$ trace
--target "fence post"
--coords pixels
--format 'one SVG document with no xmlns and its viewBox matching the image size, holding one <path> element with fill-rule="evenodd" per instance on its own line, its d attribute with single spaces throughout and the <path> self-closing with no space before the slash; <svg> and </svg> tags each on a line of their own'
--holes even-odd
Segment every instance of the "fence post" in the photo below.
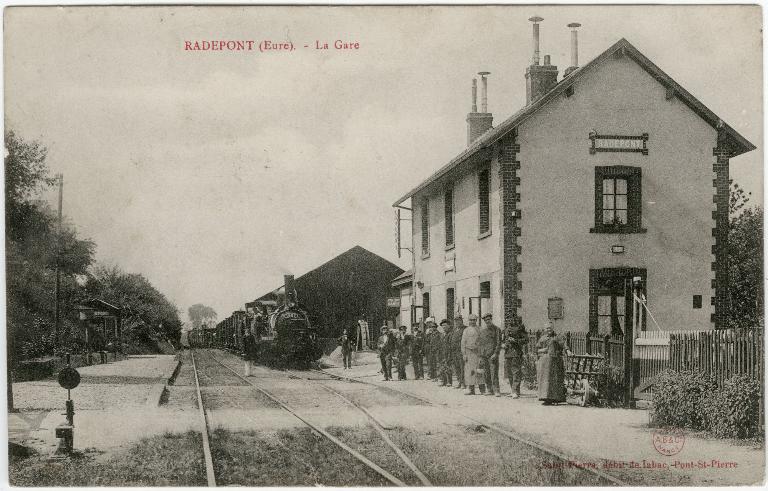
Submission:
<svg viewBox="0 0 768 491">
<path fill-rule="evenodd" d="M 567 331 L 565 334 L 566 346 L 569 348 L 567 349 L 572 349 L 571 344 L 571 335 L 570 331 Z M 588 347 L 587 350 L 588 352 Z"/>
</svg>

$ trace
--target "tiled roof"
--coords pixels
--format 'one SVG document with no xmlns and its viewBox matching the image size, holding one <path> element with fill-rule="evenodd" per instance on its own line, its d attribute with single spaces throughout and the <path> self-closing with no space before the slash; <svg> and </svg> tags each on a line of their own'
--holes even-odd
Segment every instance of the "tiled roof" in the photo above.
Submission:
<svg viewBox="0 0 768 491">
<path fill-rule="evenodd" d="M 397 200 L 392 206 L 399 205 L 437 180 L 467 160 L 480 150 L 490 147 L 517 127 L 539 109 L 547 104 L 561 94 L 585 73 L 600 65 L 619 50 L 632 59 L 663 85 L 672 89 L 677 97 L 714 128 L 722 127 L 725 132 L 727 140 L 733 150 L 732 156 L 736 156 L 756 148 L 753 144 L 724 122 L 714 113 L 670 77 L 625 39 L 623 38 L 585 65 L 575 70 L 556 84 L 552 89 L 539 99 L 521 109 L 496 127 L 485 132 L 466 149 L 427 179 Z"/>
</svg>

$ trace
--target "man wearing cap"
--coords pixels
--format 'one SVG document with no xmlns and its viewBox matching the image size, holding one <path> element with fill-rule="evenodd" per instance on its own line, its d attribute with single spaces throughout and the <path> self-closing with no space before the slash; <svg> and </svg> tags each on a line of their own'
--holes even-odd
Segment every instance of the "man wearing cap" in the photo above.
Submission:
<svg viewBox="0 0 768 491">
<path fill-rule="evenodd" d="M 437 380 L 437 362 L 436 357 L 438 333 L 437 333 L 435 321 L 433 317 L 428 317 L 425 323 L 427 327 L 425 338 L 425 353 L 427 358 L 428 372 L 428 378 L 431 380 Z"/>
<path fill-rule="evenodd" d="M 409 336 L 406 335 L 407 326 L 400 326 L 399 329 L 395 336 L 395 345 L 397 360 L 398 380 L 406 380 L 407 378 L 406 371 L 407 361 L 409 353 Z"/>
<path fill-rule="evenodd" d="M 423 379 L 424 373 L 423 367 L 424 345 L 424 335 L 419 324 L 415 322 L 412 327 L 411 344 L 411 357 L 414 370 L 415 378 L 417 380 Z"/>
<path fill-rule="evenodd" d="M 454 318 L 454 326 L 450 335 L 451 357 L 453 365 L 452 366 L 452 372 L 456 375 L 457 388 L 461 389 L 466 388 L 464 378 L 464 365 L 461 347 L 461 341 L 465 327 L 463 324 L 463 319 L 461 315 L 457 313 Z"/>
<path fill-rule="evenodd" d="M 343 329 L 342 336 L 338 340 L 339 345 L 341 346 L 343 361 L 344 369 L 351 368 L 352 350 L 353 345 L 355 341 L 349 336 L 347 329 Z"/>
<path fill-rule="evenodd" d="M 515 399 L 519 398 L 520 394 L 520 388 L 522 377 L 522 367 L 525 354 L 525 349 L 528 343 L 528 336 L 524 325 L 519 320 L 514 319 L 511 326 L 505 329 L 503 337 L 504 341 L 503 343 L 505 351 L 505 369 L 512 391 L 511 397 Z"/>
<path fill-rule="evenodd" d="M 440 338 L 439 349 L 440 371 L 441 381 L 440 386 L 452 387 L 452 353 L 450 340 L 452 332 L 452 327 L 447 319 L 443 319 L 440 324 L 443 331 Z"/>
<path fill-rule="evenodd" d="M 485 383 L 488 389 L 487 395 L 495 395 L 500 398 L 498 373 L 499 371 L 499 355 L 501 347 L 501 330 L 492 322 L 492 315 L 489 311 L 482 316 L 484 325 L 479 334 L 479 342 L 481 349 L 482 364 L 485 371 Z"/>
<path fill-rule="evenodd" d="M 479 332 L 477 325 L 477 317 L 474 313 L 469 315 L 469 325 L 464 331 L 462 337 L 461 347 L 464 364 L 464 372 L 465 382 L 468 388 L 466 395 L 475 395 L 475 385 L 479 385 L 481 393 L 485 392 L 484 380 L 482 372 L 478 372 L 480 369 L 480 347 L 478 342 Z"/>
<path fill-rule="evenodd" d="M 384 381 L 389 381 L 392 377 L 391 371 L 392 361 L 393 342 L 387 326 L 385 324 L 381 329 L 377 344 L 382 368 L 382 372 L 384 376 Z"/>
</svg>

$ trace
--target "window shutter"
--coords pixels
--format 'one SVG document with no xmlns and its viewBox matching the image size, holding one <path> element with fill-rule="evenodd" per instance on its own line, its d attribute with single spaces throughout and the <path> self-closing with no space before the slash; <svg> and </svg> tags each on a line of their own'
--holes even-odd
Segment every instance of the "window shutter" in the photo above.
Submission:
<svg viewBox="0 0 768 491">
<path fill-rule="evenodd" d="M 454 235 L 453 212 L 453 193 L 451 188 L 445 192 L 444 198 L 445 206 L 444 204 L 445 222 L 445 240 L 446 246 L 454 245 Z"/>
<path fill-rule="evenodd" d="M 641 168 L 637 167 L 628 180 L 629 190 L 628 188 L 629 211 L 628 222 L 630 227 L 638 231 L 642 226 L 642 195 L 641 184 L 642 180 L 641 175 Z"/>
<path fill-rule="evenodd" d="M 490 174 L 488 170 L 484 170 L 479 173 L 479 232 L 484 233 L 490 231 L 490 213 L 489 198 L 490 184 L 489 180 Z"/>
<path fill-rule="evenodd" d="M 422 204 L 421 211 L 421 232 L 422 250 L 422 254 L 424 255 L 429 253 L 429 210 L 428 201 L 425 199 Z"/>
</svg>

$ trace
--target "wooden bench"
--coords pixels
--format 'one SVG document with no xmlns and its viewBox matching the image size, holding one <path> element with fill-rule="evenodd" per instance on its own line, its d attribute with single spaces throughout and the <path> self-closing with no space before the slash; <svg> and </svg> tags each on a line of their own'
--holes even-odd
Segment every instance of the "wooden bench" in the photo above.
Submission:
<svg viewBox="0 0 768 491">
<path fill-rule="evenodd" d="M 583 407 L 588 405 L 595 400 L 599 394 L 599 378 L 602 373 L 605 361 L 602 355 L 577 355 L 573 354 L 567 357 L 566 384 L 568 396 L 567 403 L 577 404 Z"/>
</svg>

